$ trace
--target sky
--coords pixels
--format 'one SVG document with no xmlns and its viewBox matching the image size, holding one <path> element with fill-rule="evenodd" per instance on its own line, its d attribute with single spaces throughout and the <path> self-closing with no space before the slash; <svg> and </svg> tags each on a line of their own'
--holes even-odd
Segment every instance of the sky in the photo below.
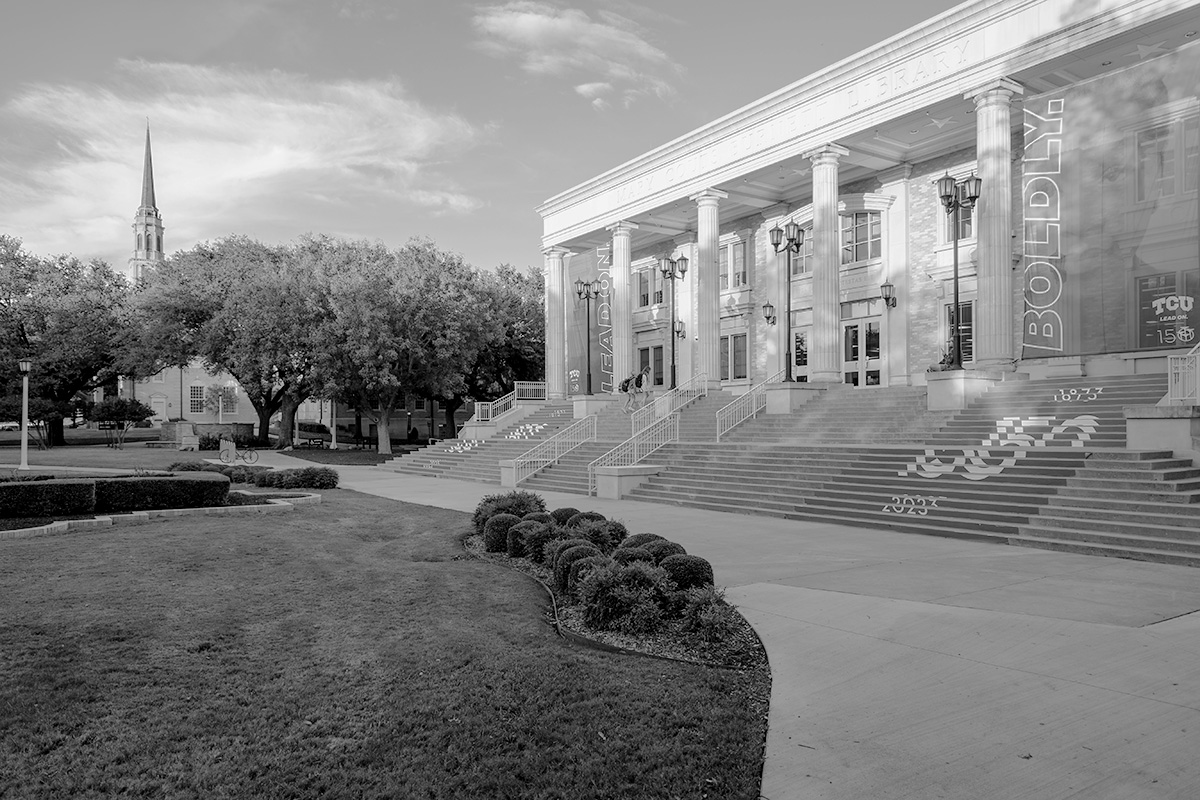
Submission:
<svg viewBox="0 0 1200 800">
<path fill-rule="evenodd" d="M 5 46 L 0 49 L 0 232 L 19 237 L 32 254 L 97 257 L 125 270 L 133 246 L 131 223 L 140 200 L 145 129 L 151 127 L 157 205 L 163 217 L 167 254 L 234 233 L 279 244 L 309 233 L 383 241 L 392 247 L 422 236 L 480 268 L 542 266 L 538 205 L 551 197 L 957 5 L 953 0 L 869 1 L 865 4 L 770 0 L 717 3 L 700 0 L 605 0 L 460 2 L 447 0 L 4 0 Z"/>
</svg>

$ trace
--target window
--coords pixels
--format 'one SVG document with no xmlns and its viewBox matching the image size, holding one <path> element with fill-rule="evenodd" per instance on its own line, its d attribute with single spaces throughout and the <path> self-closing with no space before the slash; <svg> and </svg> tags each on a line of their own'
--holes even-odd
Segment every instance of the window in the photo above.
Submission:
<svg viewBox="0 0 1200 800">
<path fill-rule="evenodd" d="M 811 226 L 803 229 L 804 242 L 799 252 L 794 252 L 790 249 L 787 250 L 790 273 L 792 277 L 811 273 L 813 264 L 814 242 Z"/>
<path fill-rule="evenodd" d="M 849 264 L 881 257 L 881 225 L 879 212 L 857 212 L 841 216 L 842 234 L 842 264 Z"/>
<path fill-rule="evenodd" d="M 205 387 L 197 385 L 193 385 L 189 387 L 189 413 L 196 414 L 204 413 L 205 409 Z"/>
<path fill-rule="evenodd" d="M 1169 197 L 1181 192 L 1192 192 L 1197 190 L 1200 162 L 1200 118 L 1190 117 L 1154 127 L 1137 133 L 1135 142 L 1136 178 L 1136 200 L 1141 201 L 1151 201 L 1161 197 Z"/>
<path fill-rule="evenodd" d="M 164 372 L 160 371 L 151 377 L 151 383 L 165 383 L 165 376 Z"/>
<path fill-rule="evenodd" d="M 238 393 L 234 387 L 226 387 L 222 397 L 222 413 L 227 414 L 236 414 L 238 405 Z"/>
<path fill-rule="evenodd" d="M 650 272 L 647 270 L 642 270 L 637 273 L 638 279 L 638 296 L 639 298 L 638 307 L 646 307 L 650 305 Z"/>
<path fill-rule="evenodd" d="M 719 248 L 719 263 L 720 289 L 737 288 L 748 284 L 748 278 L 745 261 L 746 253 L 746 241 L 737 241 Z"/>
<path fill-rule="evenodd" d="M 962 208 L 958 209 L 959 224 L 958 237 L 960 241 L 974 238 L 973 217 L 974 207 L 969 208 Z M 944 229 L 944 240 L 947 244 L 953 241 L 953 213 L 945 213 L 943 208 L 943 214 L 945 218 Z"/>
<path fill-rule="evenodd" d="M 960 338 L 962 350 L 961 362 L 965 363 L 973 360 L 973 300 L 959 303 L 961 321 L 960 326 Z M 953 322 L 952 305 L 948 303 L 945 307 L 947 339 L 946 349 L 952 348 L 953 332 Z"/>
<path fill-rule="evenodd" d="M 748 377 L 748 366 L 747 335 L 746 333 L 723 336 L 720 341 L 721 345 L 721 380 L 733 380 L 744 379 Z"/>
</svg>

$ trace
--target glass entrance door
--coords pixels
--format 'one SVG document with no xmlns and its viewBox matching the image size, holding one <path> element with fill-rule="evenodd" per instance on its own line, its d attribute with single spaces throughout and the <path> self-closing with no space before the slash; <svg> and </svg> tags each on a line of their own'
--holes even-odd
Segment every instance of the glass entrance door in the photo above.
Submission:
<svg viewBox="0 0 1200 800">
<path fill-rule="evenodd" d="M 875 317 L 843 322 L 842 327 L 843 351 L 843 377 L 844 383 L 856 386 L 881 386 L 880 333 L 880 318 Z"/>
</svg>

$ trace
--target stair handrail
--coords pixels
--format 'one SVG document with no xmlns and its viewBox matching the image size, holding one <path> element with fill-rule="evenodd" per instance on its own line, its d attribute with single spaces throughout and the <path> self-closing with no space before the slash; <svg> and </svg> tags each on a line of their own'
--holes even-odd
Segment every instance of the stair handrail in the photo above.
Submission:
<svg viewBox="0 0 1200 800">
<path fill-rule="evenodd" d="M 784 368 L 770 376 L 730 403 L 719 410 L 716 415 L 718 430 L 717 435 L 718 439 L 733 428 L 751 417 L 755 417 L 766 405 L 766 385 L 782 382 L 788 371 Z"/>
<path fill-rule="evenodd" d="M 490 422 L 501 415 L 510 411 L 518 400 L 524 400 L 543 401 L 547 399 L 546 382 L 517 381 L 514 385 L 514 390 L 493 401 L 487 402 L 476 402 L 473 420 L 477 422 Z"/>
<path fill-rule="evenodd" d="M 591 415 L 577 421 L 543 441 L 514 460 L 515 482 L 519 484 L 543 469 L 555 463 L 567 453 L 585 443 L 597 439 L 597 415 Z"/>
<path fill-rule="evenodd" d="M 1200 404 L 1200 344 L 1196 344 L 1185 356 L 1169 356 L 1168 361 L 1168 387 L 1167 402 L 1174 404 Z"/>
<path fill-rule="evenodd" d="M 595 494 L 597 485 L 596 474 L 597 467 L 616 466 L 630 466 L 639 462 L 665 445 L 678 441 L 680 414 L 676 412 L 653 422 L 637 433 L 600 457 L 588 464 L 589 495 Z"/>
<path fill-rule="evenodd" d="M 645 429 L 657 420 L 665 418 L 702 396 L 706 396 L 708 392 L 707 373 L 699 373 L 672 390 L 633 413 L 631 424 L 633 436 Z"/>
</svg>

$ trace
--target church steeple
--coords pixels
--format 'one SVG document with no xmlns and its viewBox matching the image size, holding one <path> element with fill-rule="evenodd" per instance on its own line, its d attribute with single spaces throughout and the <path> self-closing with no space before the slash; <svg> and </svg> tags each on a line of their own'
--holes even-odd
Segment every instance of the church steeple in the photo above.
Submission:
<svg viewBox="0 0 1200 800">
<path fill-rule="evenodd" d="M 132 276 L 136 281 L 142 278 L 146 269 L 154 267 L 165 260 L 163 238 L 163 227 L 160 212 L 157 208 L 154 187 L 149 123 L 147 121 L 141 204 L 136 213 L 133 225 L 134 233 L 134 252 L 130 262 Z"/>
<path fill-rule="evenodd" d="M 155 199 L 153 173 L 150 133 L 149 124 L 147 124 L 144 160 L 143 182 L 141 207 L 157 210 Z"/>
</svg>

